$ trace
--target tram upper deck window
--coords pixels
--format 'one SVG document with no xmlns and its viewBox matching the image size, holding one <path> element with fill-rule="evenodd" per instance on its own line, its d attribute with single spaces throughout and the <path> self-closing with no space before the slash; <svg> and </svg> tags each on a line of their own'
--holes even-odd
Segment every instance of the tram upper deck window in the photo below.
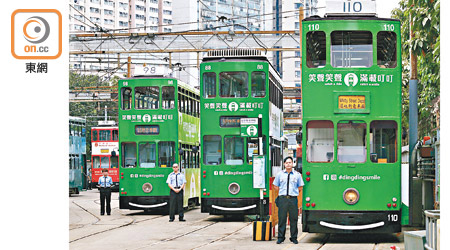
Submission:
<svg viewBox="0 0 450 250">
<path fill-rule="evenodd" d="M 146 142 L 148 143 L 139 143 L 139 166 L 142 168 L 154 168 L 156 165 L 156 144 L 154 143 L 150 143 Z"/>
<path fill-rule="evenodd" d="M 341 163 L 359 163 L 366 162 L 367 151 L 366 148 L 366 124 L 362 121 L 342 121 L 337 124 L 338 146 L 337 148 L 338 152 L 338 161 Z"/>
<path fill-rule="evenodd" d="M 162 89 L 162 108 L 165 109 L 173 109 L 175 104 L 175 100 L 174 87 L 172 86 L 163 86 Z"/>
<path fill-rule="evenodd" d="M 397 123 L 394 121 L 372 121 L 370 127 L 370 158 L 372 162 L 377 163 L 393 163 L 397 161 Z"/>
<path fill-rule="evenodd" d="M 322 120 L 318 121 L 309 121 L 307 124 L 307 158 L 308 162 L 332 162 L 334 158 L 334 124 L 330 121 L 325 121 Z"/>
<path fill-rule="evenodd" d="M 131 88 L 126 87 L 121 89 L 121 106 L 122 110 L 127 110 L 131 109 L 132 93 L 131 95 L 132 91 Z"/>
<path fill-rule="evenodd" d="M 205 135 L 203 138 L 203 163 L 207 165 L 217 165 L 221 164 L 221 151 L 222 153 L 221 136 L 219 135 Z"/>
<path fill-rule="evenodd" d="M 244 138 L 242 137 L 230 136 L 226 136 L 224 139 L 224 154 L 225 164 L 228 165 L 242 165 L 244 161 Z"/>
<path fill-rule="evenodd" d="M 122 160 L 122 167 L 125 168 L 132 168 L 136 167 L 137 162 L 136 161 L 136 143 L 134 142 L 122 142 L 121 147 L 122 147 L 120 153 L 121 154 L 123 155 Z"/>
<path fill-rule="evenodd" d="M 112 130 L 112 140 L 114 141 L 118 141 L 118 130 L 116 129 L 114 130 Z"/>
<path fill-rule="evenodd" d="M 333 31 L 331 34 L 331 65 L 336 68 L 364 68 L 371 67 L 373 63 L 372 33 L 368 31 Z"/>
<path fill-rule="evenodd" d="M 320 68 L 325 66 L 326 62 L 326 37 L 325 32 L 321 31 L 314 31 L 312 32 L 308 32 L 306 36 L 307 66 L 310 68 Z"/>
<path fill-rule="evenodd" d="M 173 163 L 175 163 L 175 143 L 172 141 L 167 141 L 163 142 L 159 142 L 158 144 L 159 152 L 159 167 L 172 167 Z"/>
<path fill-rule="evenodd" d="M 160 91 L 158 86 L 149 86 L 145 87 L 136 87 L 135 90 L 135 108 L 138 109 L 158 109 L 159 107 L 159 91 Z"/>
<path fill-rule="evenodd" d="M 96 130 L 92 130 L 91 136 L 92 136 L 91 140 L 94 141 L 98 141 L 98 131 Z"/>
<path fill-rule="evenodd" d="M 248 72 L 222 72 L 219 74 L 220 90 L 220 97 L 248 97 Z"/>
<path fill-rule="evenodd" d="M 216 73 L 212 72 L 208 72 L 203 74 L 203 97 L 206 98 L 212 98 L 216 97 Z"/>
<path fill-rule="evenodd" d="M 256 71 L 258 72 L 252 72 L 251 77 L 251 87 L 252 97 L 265 97 L 266 95 L 266 88 L 265 90 L 266 82 L 266 76 L 265 72 L 260 72 Z"/>
<path fill-rule="evenodd" d="M 397 65 L 397 44 L 396 33 L 386 31 L 382 31 L 377 33 L 377 63 L 379 67 L 384 68 L 395 68 Z"/>
<path fill-rule="evenodd" d="M 111 139 L 111 130 L 101 130 L 97 131 L 99 132 L 99 141 L 110 141 Z"/>
</svg>

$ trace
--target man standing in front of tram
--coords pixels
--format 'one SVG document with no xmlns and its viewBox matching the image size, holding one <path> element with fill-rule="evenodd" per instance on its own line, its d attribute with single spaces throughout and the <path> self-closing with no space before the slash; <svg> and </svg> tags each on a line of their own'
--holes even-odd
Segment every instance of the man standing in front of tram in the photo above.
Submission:
<svg viewBox="0 0 450 250">
<path fill-rule="evenodd" d="M 297 197 L 299 194 L 299 190 L 304 184 L 301 174 L 293 169 L 293 158 L 289 156 L 284 159 L 284 170 L 278 173 L 273 182 L 274 187 L 278 192 L 278 197 L 276 201 L 276 204 L 278 208 L 278 237 L 277 244 L 282 243 L 285 239 L 287 215 L 289 212 L 290 232 L 291 236 L 289 240 L 295 244 L 298 244 L 297 235 L 298 237 L 298 201 Z"/>
<path fill-rule="evenodd" d="M 104 215 L 105 211 L 105 200 L 106 202 L 106 211 L 107 215 L 111 215 L 111 204 L 110 206 L 111 200 L 111 188 L 113 185 L 112 179 L 108 174 L 108 169 L 102 169 L 102 172 L 103 176 L 99 178 L 97 187 L 99 187 L 100 191 L 101 214 L 102 215 Z"/>
<path fill-rule="evenodd" d="M 186 180 L 184 174 L 180 172 L 178 163 L 174 163 L 172 167 L 173 167 L 173 172 L 169 174 L 168 178 L 166 183 L 167 183 L 170 189 L 169 213 L 169 222 L 173 222 L 175 218 L 175 213 L 179 213 L 179 221 L 184 222 L 183 201 L 183 190 L 185 186 Z"/>
</svg>

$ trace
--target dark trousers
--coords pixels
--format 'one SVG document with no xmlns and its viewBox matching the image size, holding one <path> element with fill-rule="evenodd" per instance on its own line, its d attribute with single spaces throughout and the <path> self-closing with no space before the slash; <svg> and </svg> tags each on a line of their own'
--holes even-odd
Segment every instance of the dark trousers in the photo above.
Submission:
<svg viewBox="0 0 450 250">
<path fill-rule="evenodd" d="M 111 188 L 100 188 L 100 196 L 101 210 L 101 214 L 104 214 L 105 212 L 105 200 L 106 202 L 106 213 L 109 214 L 111 213 L 111 208 L 110 204 L 111 200 Z"/>
<path fill-rule="evenodd" d="M 182 190 L 178 193 L 172 190 L 170 190 L 170 197 L 169 206 L 170 204 L 169 213 L 169 218 L 173 220 L 174 218 L 175 220 L 175 214 L 179 214 L 179 219 L 183 219 L 184 215 L 183 208 L 183 193 L 184 191 Z"/>
<path fill-rule="evenodd" d="M 289 212 L 290 232 L 291 235 L 290 240 L 297 239 L 298 233 L 298 201 L 297 197 L 290 197 L 289 199 L 284 196 L 279 196 L 278 199 L 278 239 L 284 240 L 285 238 L 287 215 Z"/>
</svg>

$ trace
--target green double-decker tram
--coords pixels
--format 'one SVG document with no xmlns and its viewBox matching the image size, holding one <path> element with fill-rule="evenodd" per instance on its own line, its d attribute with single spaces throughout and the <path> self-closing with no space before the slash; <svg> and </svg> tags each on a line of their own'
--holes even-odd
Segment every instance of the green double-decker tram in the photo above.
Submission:
<svg viewBox="0 0 450 250">
<path fill-rule="evenodd" d="M 200 67 L 201 113 L 201 175 L 201 212 L 213 214 L 260 214 L 262 207 L 266 216 L 269 211 L 269 178 L 281 169 L 281 138 L 283 130 L 282 115 L 282 104 L 283 100 L 281 79 L 268 61 L 266 57 L 261 55 L 259 51 L 246 49 L 209 50 L 208 55 L 204 57 Z M 259 166 L 259 170 L 253 166 Z"/>
<path fill-rule="evenodd" d="M 172 171 L 172 163 L 178 163 L 187 180 L 184 193 L 184 206 L 199 204 L 200 185 L 199 148 L 199 119 L 200 115 L 199 98 L 199 91 L 189 85 L 174 78 L 158 77 L 135 77 L 119 81 L 119 141 L 120 153 L 119 157 L 120 167 L 120 195 L 119 199 L 120 209 L 143 210 L 160 210 L 168 214 L 170 190 L 166 182 L 168 176 Z"/>
<path fill-rule="evenodd" d="M 401 224 L 408 224 L 408 210 L 402 190 L 401 147 L 401 51 L 400 24 L 399 20 L 379 18 L 373 15 L 336 15 L 328 14 L 324 18 L 312 17 L 302 21 L 302 58 L 303 146 L 303 176 L 305 183 L 303 195 L 303 210 L 302 223 L 304 232 L 329 233 L 388 233 L 401 231 Z M 347 6 L 362 6 L 360 2 L 354 1 Z M 343 2 L 344 10 L 348 4 Z"/>
</svg>

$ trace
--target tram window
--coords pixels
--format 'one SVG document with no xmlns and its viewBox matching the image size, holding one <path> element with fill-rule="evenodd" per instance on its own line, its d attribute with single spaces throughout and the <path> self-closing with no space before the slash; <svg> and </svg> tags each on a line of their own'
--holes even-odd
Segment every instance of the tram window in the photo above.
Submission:
<svg viewBox="0 0 450 250">
<path fill-rule="evenodd" d="M 159 153 L 159 166 L 162 167 L 171 167 L 175 161 L 175 143 L 173 142 L 160 142 L 158 143 Z"/>
<path fill-rule="evenodd" d="M 225 164 L 228 165 L 242 165 L 244 161 L 244 138 L 242 137 L 230 136 L 226 136 L 224 139 L 224 154 Z"/>
<path fill-rule="evenodd" d="M 91 137 L 92 135 L 92 141 L 98 141 L 98 131 L 96 130 L 92 130 Z"/>
<path fill-rule="evenodd" d="M 314 31 L 312 32 L 308 32 L 306 36 L 306 52 L 307 60 L 306 60 L 308 68 L 320 68 L 325 66 L 326 62 L 326 37 L 325 32 L 321 31 Z"/>
<path fill-rule="evenodd" d="M 122 160 L 122 167 L 125 168 L 132 168 L 136 167 L 137 162 L 136 161 L 136 143 L 134 142 L 124 142 L 120 145 L 122 149 L 120 153 L 123 155 Z"/>
<path fill-rule="evenodd" d="M 330 121 L 309 121 L 307 124 L 307 162 L 332 162 L 334 159 L 334 124 Z"/>
<path fill-rule="evenodd" d="M 205 135 L 203 138 L 203 163 L 207 165 L 217 165 L 221 164 L 221 155 L 222 149 L 221 140 L 221 136 L 217 135 Z"/>
<path fill-rule="evenodd" d="M 130 93 L 132 92 L 131 88 L 126 87 L 121 89 L 121 106 L 122 110 L 127 110 L 131 109 L 132 94 Z"/>
<path fill-rule="evenodd" d="M 112 140 L 114 141 L 118 141 L 118 130 L 112 130 Z"/>
<path fill-rule="evenodd" d="M 111 168 L 118 168 L 118 156 L 111 156 L 110 159 Z"/>
<path fill-rule="evenodd" d="M 259 141 L 258 138 L 248 138 L 247 141 L 247 162 L 250 164 L 252 164 L 252 156 L 255 155 L 259 155 L 258 148 Z M 265 136 L 263 136 L 263 153 L 265 156 L 266 152 L 266 145 Z"/>
<path fill-rule="evenodd" d="M 338 161 L 341 163 L 361 163 L 366 162 L 367 153 L 366 142 L 366 124 L 362 121 L 342 121 L 337 124 L 338 147 L 337 145 Z"/>
<path fill-rule="evenodd" d="M 109 157 L 101 157 L 101 168 L 109 168 Z"/>
<path fill-rule="evenodd" d="M 219 74 L 220 90 L 220 97 L 248 97 L 248 72 L 222 72 Z"/>
<path fill-rule="evenodd" d="M 138 109 L 158 109 L 159 107 L 159 87 L 155 86 L 149 86 L 147 87 L 136 87 L 135 90 L 135 108 Z"/>
<path fill-rule="evenodd" d="M 111 130 L 99 130 L 99 141 L 110 141 L 111 139 Z"/>
<path fill-rule="evenodd" d="M 377 163 L 393 163 L 397 161 L 397 123 L 394 121 L 372 121 L 370 127 L 370 158 L 372 162 Z"/>
<path fill-rule="evenodd" d="M 384 68 L 395 68 L 397 65 L 397 41 L 395 32 L 382 31 L 377 33 L 377 63 L 379 67 Z"/>
<path fill-rule="evenodd" d="M 163 86 L 162 89 L 162 108 L 165 109 L 173 109 L 175 104 L 175 100 L 174 87 L 172 86 Z"/>
<path fill-rule="evenodd" d="M 372 33 L 368 31 L 333 31 L 331 34 L 331 66 L 338 68 L 350 68 L 367 67 L 371 67 L 373 63 Z"/>
<path fill-rule="evenodd" d="M 252 97 L 264 97 L 266 96 L 266 92 L 265 88 L 266 84 L 266 77 L 265 72 L 252 72 L 251 77 L 251 87 Z"/>
<path fill-rule="evenodd" d="M 216 97 L 216 73 L 212 72 L 208 72 L 203 74 L 203 87 L 204 85 L 203 92 L 203 97 L 206 98 L 211 98 Z"/>
<path fill-rule="evenodd" d="M 156 165 L 156 144 L 154 143 L 139 143 L 139 166 L 142 168 L 154 168 Z"/>
<path fill-rule="evenodd" d="M 98 156 L 94 156 L 93 159 L 93 168 L 100 168 L 100 157 Z"/>
</svg>

